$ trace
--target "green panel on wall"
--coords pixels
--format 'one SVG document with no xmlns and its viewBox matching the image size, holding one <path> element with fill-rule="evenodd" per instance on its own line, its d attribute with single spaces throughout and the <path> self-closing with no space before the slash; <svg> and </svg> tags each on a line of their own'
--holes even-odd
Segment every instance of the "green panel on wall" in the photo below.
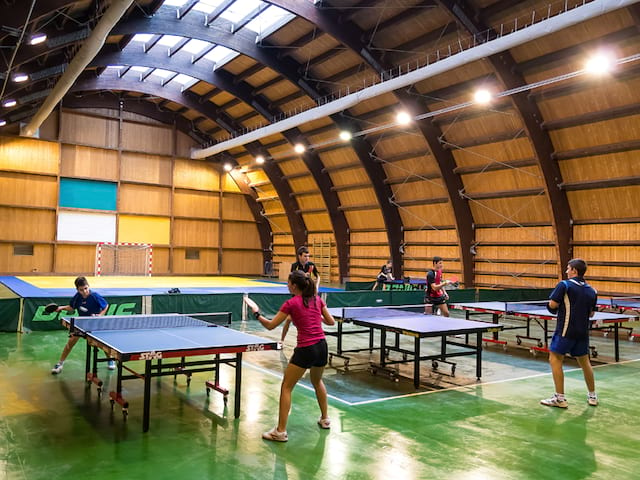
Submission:
<svg viewBox="0 0 640 480">
<path fill-rule="evenodd" d="M 117 206 L 116 200 L 117 188 L 117 183 L 77 179 L 61 178 L 60 183 L 59 207 L 90 209 L 100 210 L 115 211 Z"/>
</svg>

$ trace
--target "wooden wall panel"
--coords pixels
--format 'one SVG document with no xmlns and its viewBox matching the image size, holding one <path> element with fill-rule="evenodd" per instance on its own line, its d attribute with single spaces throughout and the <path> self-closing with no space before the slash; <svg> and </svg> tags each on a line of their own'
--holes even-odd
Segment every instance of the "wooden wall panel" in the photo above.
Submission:
<svg viewBox="0 0 640 480">
<path fill-rule="evenodd" d="M 0 244 L 0 271 L 4 274 L 41 273 L 39 272 L 47 273 L 52 271 L 52 259 L 53 245 L 47 244 L 37 244 L 33 245 L 33 255 L 14 255 L 14 244 Z"/>
<path fill-rule="evenodd" d="M 27 209 L 12 207 L 0 207 L 0 240 L 18 241 L 25 242 L 49 242 L 54 241 L 56 228 L 56 216 L 55 211 Z"/>
<path fill-rule="evenodd" d="M 240 193 L 240 189 L 235 181 L 232 176 L 228 174 L 225 174 L 221 176 L 222 187 L 222 191 L 232 193 Z"/>
<path fill-rule="evenodd" d="M 404 226 L 408 228 L 422 227 L 437 228 L 452 226 L 455 222 L 453 211 L 448 203 L 443 204 L 410 206 L 400 208 L 399 212 Z"/>
<path fill-rule="evenodd" d="M 172 244 L 177 247 L 218 247 L 219 243 L 218 221 L 213 221 L 197 220 L 175 219 L 173 226 Z"/>
<path fill-rule="evenodd" d="M 222 218 L 228 220 L 238 220 L 255 221 L 253 215 L 249 209 L 247 202 L 247 200 L 244 195 L 225 194 L 222 199 Z"/>
<path fill-rule="evenodd" d="M 170 273 L 170 248 L 165 248 L 153 246 L 153 251 L 152 275 L 165 275 Z"/>
<path fill-rule="evenodd" d="M 574 219 L 587 219 L 628 218 L 637 218 L 639 213 L 638 200 L 640 197 L 640 185 L 635 185 L 626 187 L 613 187 L 605 189 L 598 189 L 567 192 L 567 196 L 570 204 Z"/>
<path fill-rule="evenodd" d="M 543 178 L 537 166 L 517 168 L 463 175 L 462 178 L 465 188 L 465 193 L 483 193 L 494 192 L 497 190 L 507 191 L 518 190 L 523 190 L 543 187 Z"/>
<path fill-rule="evenodd" d="M 56 208 L 58 200 L 58 183 L 56 177 L 24 174 L 16 173 L 2 172 L 0 175 L 0 204 L 19 206 L 41 207 Z"/>
<path fill-rule="evenodd" d="M 210 275 L 218 273 L 218 253 L 217 249 L 207 249 L 201 248 L 199 251 L 199 260 L 189 260 L 185 259 L 185 248 L 173 248 L 173 274 L 198 275 Z"/>
<path fill-rule="evenodd" d="M 61 122 L 60 140 L 63 142 L 114 149 L 118 148 L 118 141 L 119 123 L 117 119 L 111 120 L 83 114 L 75 112 L 63 111 Z"/>
<path fill-rule="evenodd" d="M 314 231 L 329 231 L 333 228 L 331 223 L 330 218 L 328 213 L 313 213 L 311 214 L 303 214 L 304 220 L 306 225 L 309 232 Z"/>
<path fill-rule="evenodd" d="M 386 227 L 380 210 L 363 210 L 361 211 L 346 211 L 344 212 L 349 228 L 357 230 L 376 229 L 382 229 Z"/>
<path fill-rule="evenodd" d="M 155 187 L 147 185 L 127 184 L 121 184 L 119 189 L 118 212 L 123 213 L 139 214 L 162 215 L 169 216 L 171 213 L 171 189 L 166 187 Z"/>
<path fill-rule="evenodd" d="M 551 223 L 548 200 L 545 194 L 536 196 L 479 200 L 471 201 L 470 206 L 474 220 L 479 224 L 500 224 L 507 220 L 511 220 L 520 223 Z"/>
<path fill-rule="evenodd" d="M 171 156 L 174 152 L 173 130 L 171 128 L 127 122 L 125 122 L 122 131 L 122 148 L 125 150 Z"/>
<path fill-rule="evenodd" d="M 533 158 L 533 154 L 530 141 L 525 137 L 515 139 L 501 142 L 469 147 L 462 149 L 453 149 L 452 152 L 458 167 L 468 167 L 502 163 L 507 164 L 511 161 L 524 159 Z"/>
<path fill-rule="evenodd" d="M 61 154 L 60 175 L 68 177 L 80 177 L 103 180 L 118 181 L 119 165 L 118 152 L 114 150 L 109 150 L 73 145 L 61 144 Z"/>
<path fill-rule="evenodd" d="M 82 245 L 58 244 L 56 247 L 56 254 L 54 271 L 59 274 L 82 275 L 93 275 L 95 271 L 95 255 L 96 249 L 95 245 Z M 72 284 L 67 287 L 73 287 Z"/>
<path fill-rule="evenodd" d="M 122 152 L 121 163 L 121 180 L 126 181 L 149 183 L 164 185 L 171 185 L 172 181 L 172 161 L 171 157 L 126 152 Z"/>
<path fill-rule="evenodd" d="M 425 228 L 421 230 L 406 230 L 404 233 L 404 239 L 407 244 L 419 242 L 457 242 L 458 240 L 456 229 L 439 229 Z"/>
<path fill-rule="evenodd" d="M 624 152 L 562 160 L 559 164 L 562 174 L 563 181 L 567 183 L 585 181 L 595 181 L 604 179 L 617 178 L 633 177 L 637 176 L 640 171 L 640 156 L 636 150 Z"/>
<path fill-rule="evenodd" d="M 219 216 L 219 192 L 200 192 L 188 190 L 175 190 L 173 202 L 173 214 L 176 216 L 181 216 L 212 219 L 217 219 Z"/>
<path fill-rule="evenodd" d="M 516 245 L 510 246 L 486 245 L 481 244 L 476 247 L 477 257 L 485 259 L 520 260 L 527 260 L 538 259 L 542 261 L 548 261 L 553 262 L 557 261 L 557 255 L 555 246 L 520 246 Z"/>
<path fill-rule="evenodd" d="M 262 253 L 261 251 L 246 251 L 246 252 L 230 250 L 224 250 L 222 258 L 222 274 L 229 275 L 241 275 L 260 276 L 263 272 L 264 267 Z"/>
<path fill-rule="evenodd" d="M 223 248 L 239 248 L 256 249 L 261 250 L 261 245 L 257 227 L 255 224 L 227 222 L 222 225 L 222 244 Z"/>
<path fill-rule="evenodd" d="M 476 241 L 481 244 L 484 242 L 515 242 L 538 241 L 555 241 L 555 236 L 553 227 L 549 226 L 533 227 L 520 227 L 480 228 L 476 229 Z"/>
<path fill-rule="evenodd" d="M 10 137 L 0 137 L 0 170 L 30 172 L 42 174 L 50 174 L 54 175 L 58 174 L 60 154 L 60 146 L 56 143 L 43 141 L 34 139 L 30 139 Z"/>
<path fill-rule="evenodd" d="M 219 173 L 213 165 L 200 161 L 177 159 L 175 160 L 173 181 L 175 188 L 188 188 L 209 191 L 219 191 Z"/>
<path fill-rule="evenodd" d="M 597 246 L 574 246 L 574 256 L 585 260 L 589 264 L 590 261 L 595 261 L 623 263 L 640 263 L 640 248 L 632 245 L 613 245 Z"/>
<path fill-rule="evenodd" d="M 476 277 L 476 285 L 494 288 L 554 288 L 558 281 L 557 279 L 551 279 L 531 277 L 518 277 L 508 276 L 488 275 L 478 274 Z"/>
<path fill-rule="evenodd" d="M 640 223 L 616 223 L 612 224 L 575 225 L 573 231 L 573 241 L 586 241 L 621 240 L 636 241 L 640 240 Z"/>
<path fill-rule="evenodd" d="M 177 132 L 176 139 L 176 150 L 175 155 L 179 157 L 189 158 L 191 153 L 191 149 L 195 147 L 199 147 L 199 145 L 196 145 L 195 141 L 185 134 L 181 132 Z"/>
</svg>

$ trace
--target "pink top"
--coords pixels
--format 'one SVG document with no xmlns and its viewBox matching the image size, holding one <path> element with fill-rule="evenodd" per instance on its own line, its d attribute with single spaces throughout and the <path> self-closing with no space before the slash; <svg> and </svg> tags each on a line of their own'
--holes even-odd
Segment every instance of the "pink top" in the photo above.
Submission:
<svg viewBox="0 0 640 480">
<path fill-rule="evenodd" d="M 296 295 L 285 302 L 280 309 L 283 313 L 291 316 L 292 323 L 297 327 L 297 347 L 306 347 L 317 343 L 326 337 L 322 327 L 322 310 L 325 305 L 324 301 L 318 296 L 310 298 L 308 302 L 308 307 L 305 307 L 301 296 Z"/>
</svg>

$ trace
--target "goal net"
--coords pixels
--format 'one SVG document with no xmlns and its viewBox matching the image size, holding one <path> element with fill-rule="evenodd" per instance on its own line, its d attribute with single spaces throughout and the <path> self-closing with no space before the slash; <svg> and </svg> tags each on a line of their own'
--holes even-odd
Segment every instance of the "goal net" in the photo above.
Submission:
<svg viewBox="0 0 640 480">
<path fill-rule="evenodd" d="M 152 270 L 152 245 L 140 243 L 112 243 L 102 242 L 97 244 L 96 248 L 95 269 L 95 276 L 111 275 L 151 276 Z"/>
</svg>

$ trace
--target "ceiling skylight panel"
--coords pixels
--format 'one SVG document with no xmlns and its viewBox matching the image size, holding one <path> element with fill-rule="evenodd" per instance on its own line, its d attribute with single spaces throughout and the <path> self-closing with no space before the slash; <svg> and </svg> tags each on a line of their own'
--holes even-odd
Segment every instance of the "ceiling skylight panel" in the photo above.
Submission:
<svg viewBox="0 0 640 480">
<path fill-rule="evenodd" d="M 223 65 L 239 55 L 236 51 L 227 48 L 223 46 L 217 46 L 203 57 L 215 63 L 215 67 L 217 68 Z"/>
<path fill-rule="evenodd" d="M 145 43 L 149 41 L 153 36 L 152 34 L 135 34 L 132 40 L 132 41 L 137 42 Z"/>
<path fill-rule="evenodd" d="M 158 40 L 158 44 L 165 46 L 172 47 L 182 40 L 184 38 L 180 36 L 167 35 L 163 35 L 159 41 Z"/>
<path fill-rule="evenodd" d="M 196 54 L 200 53 L 204 49 L 212 46 L 212 44 L 208 42 L 196 39 L 192 39 L 182 48 L 187 52 L 192 54 Z"/>
<path fill-rule="evenodd" d="M 287 11 L 276 6 L 271 6 L 250 21 L 245 27 L 255 32 L 262 38 L 266 37 L 295 18 L 295 15 Z"/>
<path fill-rule="evenodd" d="M 247 14 L 251 13 L 260 6 L 261 6 L 263 2 L 259 0 L 237 0 L 228 8 L 222 13 L 221 17 L 233 23 L 237 23 L 244 19 Z"/>
<path fill-rule="evenodd" d="M 194 6 L 193 10 L 203 12 L 208 14 L 214 11 L 215 9 L 223 0 L 201 0 Z"/>
</svg>

